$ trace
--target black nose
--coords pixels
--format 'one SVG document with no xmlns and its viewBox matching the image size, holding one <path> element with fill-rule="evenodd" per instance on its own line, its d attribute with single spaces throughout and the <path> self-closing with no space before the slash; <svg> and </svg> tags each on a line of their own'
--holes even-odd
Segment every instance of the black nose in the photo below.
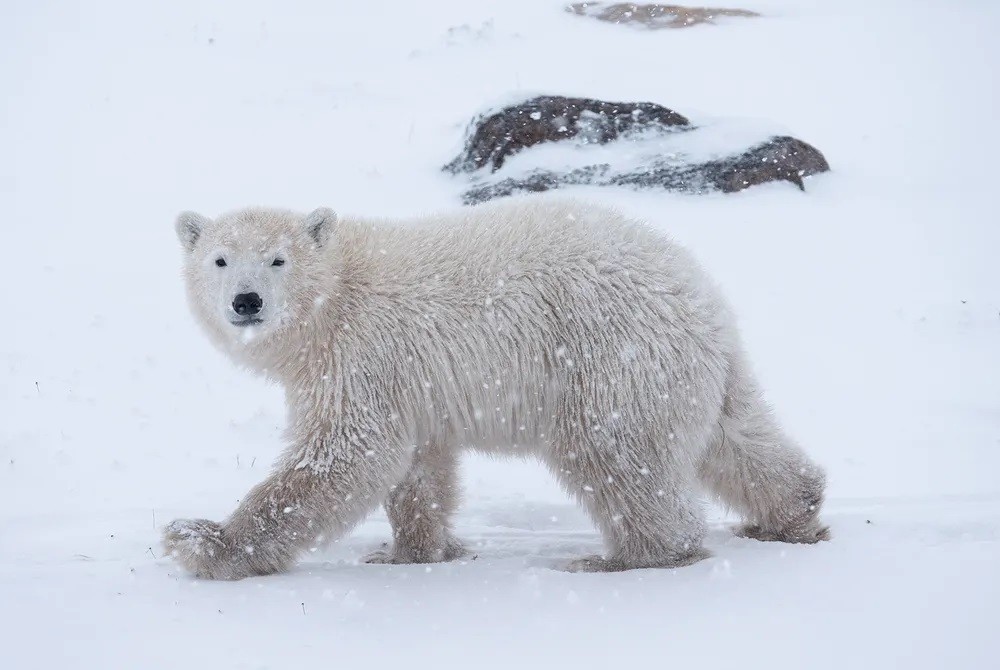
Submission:
<svg viewBox="0 0 1000 670">
<path fill-rule="evenodd" d="M 233 309 L 238 315 L 245 316 L 250 316 L 258 314 L 261 310 L 263 304 L 261 298 L 255 291 L 251 293 L 243 293 L 236 295 L 233 301 Z"/>
</svg>

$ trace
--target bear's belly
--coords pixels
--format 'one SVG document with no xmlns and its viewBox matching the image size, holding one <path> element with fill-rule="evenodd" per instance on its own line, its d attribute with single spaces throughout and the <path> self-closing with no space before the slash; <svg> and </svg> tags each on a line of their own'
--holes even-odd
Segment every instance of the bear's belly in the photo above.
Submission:
<svg viewBox="0 0 1000 670">
<path fill-rule="evenodd" d="M 538 374 L 534 379 L 510 376 L 505 379 L 498 374 L 485 379 L 481 375 L 473 379 L 454 376 L 429 387 L 422 385 L 410 402 L 425 409 L 414 416 L 413 430 L 418 444 L 427 440 L 448 442 L 453 448 L 468 449 L 483 453 L 510 455 L 539 453 L 549 443 L 556 418 L 555 410 L 561 393 L 560 383 Z"/>
</svg>

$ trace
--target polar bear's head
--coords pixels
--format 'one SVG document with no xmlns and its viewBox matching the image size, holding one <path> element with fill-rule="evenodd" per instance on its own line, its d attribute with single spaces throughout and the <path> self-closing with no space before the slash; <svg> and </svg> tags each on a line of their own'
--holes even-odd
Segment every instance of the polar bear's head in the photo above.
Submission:
<svg viewBox="0 0 1000 670">
<path fill-rule="evenodd" d="M 336 214 L 328 208 L 320 208 L 307 215 L 276 209 L 248 208 L 223 215 L 214 220 L 193 212 L 183 212 L 176 220 L 176 230 L 186 254 L 185 269 L 188 297 L 195 314 L 216 341 L 230 351 L 252 345 L 257 349 L 288 329 L 290 325 L 309 321 L 330 288 L 330 259 L 326 252 L 336 223 Z"/>
</svg>

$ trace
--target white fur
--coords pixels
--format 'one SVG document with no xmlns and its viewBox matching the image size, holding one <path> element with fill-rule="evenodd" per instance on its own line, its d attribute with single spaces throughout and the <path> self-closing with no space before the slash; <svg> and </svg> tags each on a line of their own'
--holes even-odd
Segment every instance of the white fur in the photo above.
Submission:
<svg viewBox="0 0 1000 670">
<path fill-rule="evenodd" d="M 460 448 L 537 456 L 592 516 L 604 536 L 609 554 L 575 561 L 571 570 L 609 570 L 689 564 L 707 555 L 701 545 L 706 530 L 697 490 L 702 484 L 748 519 L 745 535 L 805 543 L 828 537 L 817 518 L 823 490 L 823 473 L 778 429 L 744 359 L 731 311 L 694 259 L 665 236 L 604 207 L 538 198 L 505 202 L 412 221 L 380 221 L 338 216 L 323 208 L 305 217 L 279 210 L 247 209 L 211 221 L 188 213 L 178 219 L 178 232 L 187 251 L 187 286 L 193 310 L 214 341 L 239 362 L 284 384 L 289 410 L 288 446 L 271 476 L 252 490 L 226 522 L 175 521 L 166 528 L 165 547 L 190 570 L 201 576 L 230 579 L 287 569 L 303 550 L 342 535 L 384 500 L 396 535 L 393 550 L 371 557 L 373 561 L 422 562 L 451 559 L 463 553 L 448 520 L 457 503 L 456 458 Z M 260 327 L 236 328 L 227 321 L 234 292 L 256 290 L 265 300 Z M 268 265 L 279 254 L 287 261 L 280 269 Z M 227 268 L 213 265 L 219 254 L 226 256 Z"/>
</svg>

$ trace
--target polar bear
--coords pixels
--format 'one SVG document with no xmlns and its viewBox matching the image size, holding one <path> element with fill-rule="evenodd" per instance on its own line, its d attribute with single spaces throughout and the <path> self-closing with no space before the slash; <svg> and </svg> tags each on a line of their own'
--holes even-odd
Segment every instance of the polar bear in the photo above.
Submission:
<svg viewBox="0 0 1000 670">
<path fill-rule="evenodd" d="M 705 489 L 746 518 L 739 534 L 763 540 L 810 543 L 829 537 L 819 518 L 825 475 L 778 426 L 745 359 L 732 314 L 716 287 L 687 252 L 661 233 L 602 206 L 535 196 L 412 221 L 354 218 L 321 207 L 306 216 L 277 209 L 247 208 L 212 219 L 187 211 L 175 223 L 185 254 L 186 285 L 191 308 L 213 341 L 234 360 L 284 385 L 288 408 L 287 447 L 269 476 L 249 492 L 226 522 L 176 520 L 164 528 L 164 549 L 192 573 L 203 578 L 236 579 L 288 570 L 303 551 L 344 535 L 383 501 L 395 535 L 391 549 L 368 557 L 370 562 L 423 563 L 452 560 L 465 552 L 450 524 L 459 496 L 456 463 L 462 448 L 538 457 L 591 516 L 606 542 L 607 555 L 579 558 L 566 567 L 574 572 L 685 566 L 708 556 L 701 543 L 707 530 L 698 490 Z"/>
</svg>

